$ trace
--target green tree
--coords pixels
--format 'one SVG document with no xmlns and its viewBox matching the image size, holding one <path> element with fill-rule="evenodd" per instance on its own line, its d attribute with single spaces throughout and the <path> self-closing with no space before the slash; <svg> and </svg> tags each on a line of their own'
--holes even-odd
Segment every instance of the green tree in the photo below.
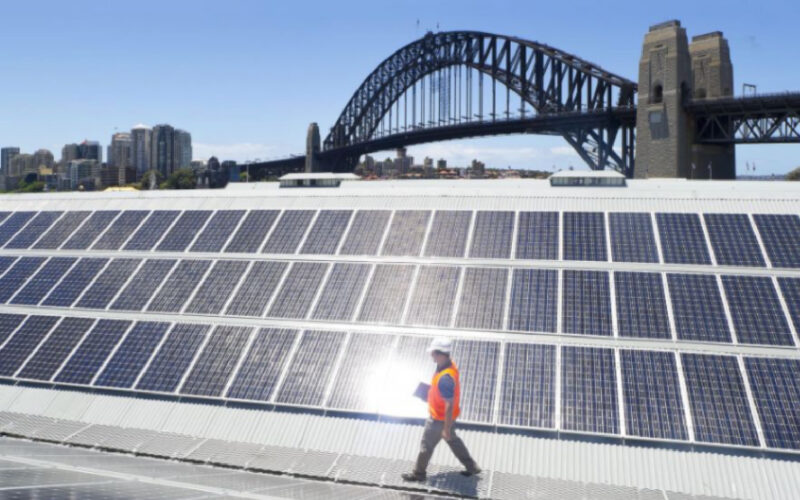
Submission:
<svg viewBox="0 0 800 500">
<path fill-rule="evenodd" d="M 182 168 L 184 169 L 179 169 L 174 172 L 167 178 L 165 182 L 160 185 L 161 189 L 194 189 L 196 186 L 196 180 L 194 172 L 188 168 Z"/>
<path fill-rule="evenodd" d="M 788 173 L 785 178 L 790 181 L 800 181 L 800 167 L 798 167 Z"/>
<path fill-rule="evenodd" d="M 44 182 L 36 180 L 30 181 L 32 182 L 27 182 L 23 179 L 19 181 L 17 191 L 20 192 L 27 193 L 38 192 L 42 192 L 44 189 Z"/>
<path fill-rule="evenodd" d="M 163 176 L 158 170 L 152 169 L 143 174 L 139 183 L 137 187 L 141 190 L 149 190 L 151 182 L 151 174 L 155 174 L 155 187 L 157 188 L 164 180 Z"/>
</svg>

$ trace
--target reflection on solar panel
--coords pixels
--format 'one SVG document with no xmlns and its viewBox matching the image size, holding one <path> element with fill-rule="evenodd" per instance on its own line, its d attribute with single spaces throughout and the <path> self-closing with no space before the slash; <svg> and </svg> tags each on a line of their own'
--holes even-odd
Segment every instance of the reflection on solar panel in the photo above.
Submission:
<svg viewBox="0 0 800 500">
<path fill-rule="evenodd" d="M 619 336 L 630 337 L 659 338 L 671 338 L 669 323 L 661 275 L 657 273 L 623 272 L 614 273 L 618 330 Z"/>
<path fill-rule="evenodd" d="M 465 249 L 472 216 L 472 211 L 457 211 L 441 210 L 435 212 L 430 232 L 423 255 L 433 257 L 464 257 Z"/>
<path fill-rule="evenodd" d="M 241 225 L 225 248 L 225 252 L 252 253 L 258 252 L 263 242 L 266 235 L 273 225 L 279 214 L 279 210 L 250 210 Z"/>
<path fill-rule="evenodd" d="M 25 318 L 25 315 L 13 314 L 0 314 L 0 347 L 5 342 L 8 337 L 12 334 Z"/>
<path fill-rule="evenodd" d="M 756 276 L 723 276 L 722 280 L 738 340 L 742 343 L 778 345 L 793 345 L 793 340 L 786 317 L 781 306 L 771 278 Z"/>
<path fill-rule="evenodd" d="M 429 383 L 435 370 L 435 365 L 427 351 L 431 341 L 431 337 L 413 336 L 400 336 L 397 343 L 386 372 L 393 375 L 385 379 L 385 386 L 378 391 L 377 399 L 380 413 L 402 416 L 424 416 L 426 412 L 425 404 L 412 396 L 420 381 Z M 387 343 L 389 338 L 385 336 Z"/>
<path fill-rule="evenodd" d="M 111 310 L 122 310 L 139 311 L 143 309 L 154 292 L 156 291 L 163 280 L 177 262 L 176 260 L 147 260 L 141 267 L 138 272 L 134 275 L 110 307 Z"/>
<path fill-rule="evenodd" d="M 729 356 L 716 356 L 712 355 L 683 353 L 682 358 L 694 426 L 696 440 L 703 442 L 758 446 L 759 442 L 747 399 L 742 378 L 736 358 Z"/>
<path fill-rule="evenodd" d="M 629 350 L 620 350 L 620 356 L 625 412 L 626 432 L 630 435 L 652 438 L 682 440 L 688 439 L 675 356 L 672 352 Z"/>
<path fill-rule="evenodd" d="M 248 261 L 229 261 L 223 260 L 215 262 L 214 266 L 185 309 L 185 313 L 210 314 L 219 314 L 248 266 Z"/>
<path fill-rule="evenodd" d="M 414 266 L 406 265 L 392 265 L 378 264 L 375 269 L 358 317 L 358 321 L 385 323 L 400 323 L 401 317 L 414 273 Z"/>
<path fill-rule="evenodd" d="M 449 326 L 451 319 L 455 296 L 459 280 L 459 268 L 452 266 L 420 266 L 417 280 L 411 299 L 405 323 L 411 325 L 440 326 Z"/>
<path fill-rule="evenodd" d="M 183 305 L 189 298 L 196 287 L 202 279 L 212 262 L 208 260 L 181 260 L 177 266 L 158 292 L 147 306 L 147 311 L 166 312 L 176 312 L 180 311 Z"/>
<path fill-rule="evenodd" d="M 513 274 L 508 323 L 508 330 L 528 331 L 555 332 L 557 327 L 557 288 L 558 274 L 557 270 L 533 269 L 514 269 Z"/>
<path fill-rule="evenodd" d="M 657 213 L 656 215 L 664 261 L 666 263 L 699 264 L 711 264 L 711 261 L 699 216 L 691 213 Z"/>
<path fill-rule="evenodd" d="M 63 217 L 56 222 L 36 243 L 33 248 L 40 249 L 58 249 L 64 241 L 73 233 L 90 214 L 88 211 L 73 211 L 65 213 Z"/>
<path fill-rule="evenodd" d="M 497 375 L 499 346 L 499 342 L 465 340 L 459 339 L 454 342 L 452 355 L 459 368 L 461 391 L 460 405 L 461 411 L 461 419 L 471 421 L 489 423 L 493 421 L 496 380 Z"/>
<path fill-rule="evenodd" d="M 37 273 L 30 278 L 24 286 L 11 298 L 10 303 L 15 304 L 33 305 L 38 304 L 76 261 L 78 259 L 72 258 L 52 257 L 39 269 Z M 7 286 L 12 287 L 13 285 L 0 278 L 0 283 L 3 287 Z"/>
<path fill-rule="evenodd" d="M 345 334 L 338 332 L 312 331 L 304 331 L 300 343 L 288 369 L 286 376 L 277 394 L 276 401 L 289 404 L 315 406 L 322 405 L 326 388 L 341 349 L 345 340 Z"/>
<path fill-rule="evenodd" d="M 55 288 L 49 293 L 42 303 L 44 305 L 49 306 L 70 307 L 92 281 L 98 273 L 108 263 L 108 259 L 85 258 L 78 261 Z"/>
<path fill-rule="evenodd" d="M 15 212 L 5 220 L 0 228 L 0 246 L 4 245 L 37 213 L 35 212 L 19 211 L 21 212 Z"/>
<path fill-rule="evenodd" d="M 202 233 L 197 238 L 190 249 L 191 252 L 220 252 L 225 244 L 236 228 L 239 221 L 245 214 L 245 210 L 219 210 L 211 217 Z"/>
<path fill-rule="evenodd" d="M 800 248 L 797 244 L 800 239 L 800 218 L 796 215 L 754 214 L 754 219 L 770 261 L 774 267 L 783 268 L 791 267 L 796 268 L 800 267 Z"/>
<path fill-rule="evenodd" d="M 285 210 L 279 220 L 276 226 L 262 250 L 263 253 L 284 254 L 288 253 L 291 254 L 295 253 L 313 217 L 315 212 L 310 210 Z"/>
<path fill-rule="evenodd" d="M 0 351 L 0 376 L 11 377 L 18 370 L 46 336 L 57 322 L 59 318 L 51 316 L 29 316 L 24 323 L 7 341 Z"/>
<path fill-rule="evenodd" d="M 46 212 L 40 212 L 10 241 L 6 244 L 4 248 L 9 249 L 24 249 L 28 248 L 42 236 L 50 227 L 64 212 L 48 211 Z"/>
<path fill-rule="evenodd" d="M 390 217 L 391 212 L 387 210 L 358 210 L 355 215 L 349 231 L 340 250 L 340 255 L 377 255 L 381 241 Z"/>
<path fill-rule="evenodd" d="M 607 261 L 605 222 L 603 213 L 597 212 L 563 212 L 563 259 L 568 260 L 591 261 Z"/>
<path fill-rule="evenodd" d="M 301 254 L 324 254 L 333 255 L 337 248 L 344 232 L 352 215 L 352 211 L 348 210 L 325 210 L 320 212 L 305 241 L 300 251 Z"/>
<path fill-rule="evenodd" d="M 333 268 L 312 314 L 312 319 L 339 321 L 350 321 L 353 317 L 362 291 L 366 283 L 371 266 L 367 264 L 358 264 L 336 263 Z"/>
<path fill-rule="evenodd" d="M 301 319 L 306 317 L 328 267 L 328 263 L 306 262 L 294 262 L 284 282 L 267 314 L 268 317 L 291 318 Z"/>
<path fill-rule="evenodd" d="M 506 269 L 492 268 L 475 268 L 467 267 L 464 271 L 461 298 L 455 323 L 456 328 L 464 328 L 498 330 L 503 329 L 503 319 L 508 273 Z"/>
<path fill-rule="evenodd" d="M 208 211 L 191 210 L 183 212 L 169 231 L 158 244 L 157 250 L 162 251 L 184 251 L 189 245 L 203 227 L 210 216 L 212 212 Z"/>
<path fill-rule="evenodd" d="M 228 398 L 262 401 L 269 401 L 279 379 L 281 372 L 293 345 L 298 332 L 294 330 L 272 329 L 265 328 L 258 332 L 249 351 L 227 393 Z"/>
<path fill-rule="evenodd" d="M 225 311 L 226 315 L 261 317 L 264 313 L 267 305 L 288 266 L 286 262 L 278 262 L 256 261 L 253 265 Z"/>
<path fill-rule="evenodd" d="M 91 248 L 94 250 L 118 250 L 127 239 L 131 236 L 150 213 L 149 211 L 125 211 L 117 217 L 111 225 L 94 244 Z"/>
<path fill-rule="evenodd" d="M 144 251 L 153 249 L 153 248 L 169 229 L 179 215 L 181 211 L 173 210 L 158 210 L 153 212 L 128 241 L 125 245 L 124 250 L 137 250 Z M 113 231 L 113 227 L 108 231 Z"/>
<path fill-rule="evenodd" d="M 113 259 L 79 300 L 75 307 L 80 307 L 100 309 L 104 309 L 140 264 L 142 260 L 136 259 Z"/>
<path fill-rule="evenodd" d="M 711 244 L 718 265 L 759 266 L 764 268 L 765 262 L 747 214 L 707 214 L 703 215 Z"/>
<path fill-rule="evenodd" d="M 109 355 L 131 325 L 132 321 L 100 319 L 86 336 L 63 367 L 55 377 L 55 381 L 60 382 L 88 385 L 93 379 Z"/>
<path fill-rule="evenodd" d="M 119 211 L 95 211 L 86 221 L 62 246 L 63 249 L 87 249 L 120 213 Z"/>
<path fill-rule="evenodd" d="M 796 331 L 800 331 L 800 279 L 796 278 L 789 278 L 779 277 L 778 280 L 779 286 L 792 321 Z"/>
<path fill-rule="evenodd" d="M 555 390 L 555 346 L 543 345 L 508 343 L 505 347 L 501 400 L 498 418 L 499 423 L 507 425 L 543 428 L 554 428 Z"/>
<path fill-rule="evenodd" d="M 397 210 L 394 214 L 388 234 L 382 250 L 381 254 L 385 256 L 419 256 L 431 214 L 429 211 Z"/>
<path fill-rule="evenodd" d="M 561 397 L 561 419 L 562 429 L 569 430 L 615 434 L 619 432 L 616 379 L 613 349 L 569 346 L 562 346 L 561 373 L 562 380 Z"/>
<path fill-rule="evenodd" d="M 242 327 L 218 326 L 212 333 L 210 338 L 200 355 L 180 390 L 181 394 L 186 394 L 221 397 L 227 382 L 238 362 L 252 332 L 252 328 Z"/>
<path fill-rule="evenodd" d="M 667 277 L 677 337 L 682 340 L 724 342 L 731 342 L 731 337 L 716 277 L 712 275 L 668 274 Z"/>
<path fill-rule="evenodd" d="M 93 385 L 127 388 L 132 387 L 141 371 L 169 327 L 169 323 L 159 322 L 137 322 L 126 336 Z"/>
<path fill-rule="evenodd" d="M 341 367 L 337 376 L 326 406 L 331 408 L 346 409 L 368 412 L 377 412 L 381 393 L 386 387 L 386 377 L 391 375 L 387 373 L 386 367 L 389 362 L 394 338 L 382 335 L 359 333 L 354 333 L 351 337 L 342 360 Z"/>
<path fill-rule="evenodd" d="M 188 368 L 203 343 L 210 328 L 208 325 L 190 324 L 176 324 L 170 331 L 166 339 L 153 358 L 136 386 L 140 390 L 167 392 L 174 392 L 178 387 L 183 375 Z"/>
<path fill-rule="evenodd" d="M 794 449 L 800 449 L 800 414 L 797 410 L 800 406 L 800 360 L 795 359 L 745 358 L 745 366 L 767 446 L 775 448 Z"/>
<path fill-rule="evenodd" d="M 498 211 L 480 211 L 476 214 L 469 256 L 473 258 L 494 258 L 507 259 L 511 257 L 511 249 L 515 219 L 515 213 Z"/>
<path fill-rule="evenodd" d="M 558 243 L 559 214 L 555 212 L 520 212 L 517 232 L 516 259 L 535 259 L 558 260 Z"/>
<path fill-rule="evenodd" d="M 62 320 L 43 343 L 39 347 L 35 354 L 27 362 L 18 375 L 21 378 L 35 379 L 49 381 L 92 325 L 95 320 L 88 318 L 73 318 L 67 317 Z"/>
<path fill-rule="evenodd" d="M 612 335 L 609 281 L 608 273 L 603 271 L 563 270 L 563 277 L 562 322 L 563 332 L 590 335 Z"/>
<path fill-rule="evenodd" d="M 659 262 L 658 252 L 653 231 L 651 215 L 646 213 L 609 212 L 609 231 L 611 243 L 612 260 L 616 262 L 642 262 L 655 263 Z"/>
</svg>

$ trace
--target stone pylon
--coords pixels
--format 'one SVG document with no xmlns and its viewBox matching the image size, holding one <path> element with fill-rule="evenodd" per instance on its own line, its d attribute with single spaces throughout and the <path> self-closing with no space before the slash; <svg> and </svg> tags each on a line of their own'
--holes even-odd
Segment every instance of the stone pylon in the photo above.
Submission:
<svg viewBox="0 0 800 500">
<path fill-rule="evenodd" d="M 307 134 L 305 164 L 305 172 L 315 172 L 319 171 L 319 165 L 318 154 L 321 148 L 321 142 L 318 124 L 314 122 L 309 125 Z"/>
</svg>

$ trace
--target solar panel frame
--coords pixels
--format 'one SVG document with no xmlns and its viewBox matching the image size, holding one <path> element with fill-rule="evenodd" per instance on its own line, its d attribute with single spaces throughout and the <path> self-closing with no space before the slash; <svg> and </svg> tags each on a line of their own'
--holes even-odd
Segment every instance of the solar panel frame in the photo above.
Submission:
<svg viewBox="0 0 800 500">
<path fill-rule="evenodd" d="M 70 307 L 81 295 L 95 278 L 105 267 L 109 263 L 109 259 L 105 258 L 82 258 L 76 263 L 64 277 L 49 293 L 40 304 L 45 306 Z"/>
<path fill-rule="evenodd" d="M 431 211 L 425 210 L 396 210 L 392 219 L 389 230 L 380 253 L 383 256 L 419 256 L 421 251 L 430 220 L 432 215 Z"/>
<path fill-rule="evenodd" d="M 7 269 L 8 269 L 16 262 L 17 258 L 16 256 L 0 256 L 0 278 L 4 275 Z"/>
<path fill-rule="evenodd" d="M 745 357 L 744 360 L 746 372 L 766 444 L 769 448 L 800 450 L 800 414 L 797 410 L 800 404 L 800 360 L 794 359 L 764 358 Z"/>
<path fill-rule="evenodd" d="M 313 224 L 299 252 L 301 254 L 334 255 L 353 215 L 353 210 L 321 210 Z"/>
<path fill-rule="evenodd" d="M 60 211 L 42 211 L 29 221 L 3 248 L 8 249 L 26 249 L 30 247 L 62 216 L 64 212 Z"/>
<path fill-rule="evenodd" d="M 291 360 L 285 376 L 277 390 L 274 401 L 278 403 L 305 406 L 320 406 L 324 403 L 325 392 L 332 375 L 341 350 L 345 345 L 346 334 L 339 332 L 308 330 L 303 332 L 295 354 Z"/>
<path fill-rule="evenodd" d="M 511 251 L 516 214 L 510 211 L 477 211 L 475 217 L 469 254 L 469 258 L 507 259 L 511 258 Z"/>
<path fill-rule="evenodd" d="M 772 266 L 778 268 L 800 268 L 800 247 L 796 244 L 800 239 L 800 216 L 793 214 L 753 214 L 753 218 Z"/>
<path fill-rule="evenodd" d="M 748 276 L 722 275 L 722 281 L 738 342 L 748 344 L 776 345 L 793 346 L 794 342 L 790 327 L 780 302 L 778 295 L 771 278 L 764 276 Z"/>
<path fill-rule="evenodd" d="M 760 246 L 747 214 L 723 213 L 704 213 L 703 217 L 717 265 L 765 267 L 766 265 Z"/>
<path fill-rule="evenodd" d="M 311 318 L 316 320 L 337 321 L 350 321 L 354 315 L 371 270 L 371 265 L 367 264 L 345 263 L 340 262 L 334 264 L 311 314 Z"/>
<path fill-rule="evenodd" d="M 779 285 L 779 289 L 782 294 L 790 317 L 796 332 L 800 330 L 800 278 L 778 277 L 777 280 Z"/>
<path fill-rule="evenodd" d="M 225 389 L 228 380 L 232 375 L 253 331 L 252 327 L 217 326 L 214 330 L 183 383 L 179 390 L 179 394 L 213 397 L 220 397 Z"/>
<path fill-rule="evenodd" d="M 33 246 L 34 249 L 58 249 L 82 223 L 88 218 L 91 213 L 90 211 L 70 211 L 64 213 L 63 217 L 54 223 L 50 229 L 40 237 Z"/>
<path fill-rule="evenodd" d="M 274 225 L 280 213 L 280 210 L 250 210 L 247 214 L 242 222 L 225 247 L 224 252 L 229 253 L 257 253 L 264 242 L 266 236 Z"/>
<path fill-rule="evenodd" d="M 506 292 L 509 275 L 508 270 L 500 268 L 488 268 L 466 267 L 463 272 L 461 294 L 455 321 L 455 327 L 485 330 L 502 330 L 505 312 Z"/>
<path fill-rule="evenodd" d="M 94 386 L 102 386 L 120 388 L 129 388 L 133 386 L 142 370 L 166 333 L 171 325 L 166 322 L 139 321 L 133 326 L 121 342 L 93 383 Z"/>
<path fill-rule="evenodd" d="M 0 377 L 12 377 L 24 364 L 30 355 L 32 355 L 40 344 L 59 321 L 61 317 L 49 316 L 31 315 L 25 321 L 5 343 L 0 350 Z"/>
<path fill-rule="evenodd" d="M 529 211 L 521 211 L 518 216 L 517 227 L 517 239 L 515 251 L 515 258 L 529 260 L 559 260 L 559 212 Z"/>
<path fill-rule="evenodd" d="M 664 262 L 670 264 L 690 264 L 711 265 L 712 263 L 701 220 L 699 215 L 695 213 L 656 213 L 656 217 Z"/>
<path fill-rule="evenodd" d="M 205 227 L 192 244 L 188 251 L 192 252 L 220 252 L 236 230 L 241 220 L 246 215 L 246 210 L 217 210 L 210 218 Z"/>
<path fill-rule="evenodd" d="M 249 265 L 248 261 L 222 260 L 214 261 L 213 266 L 188 303 L 182 311 L 187 314 L 208 314 L 217 315 L 221 312 Z"/>
<path fill-rule="evenodd" d="M 298 334 L 298 330 L 263 328 L 258 331 L 254 340 L 241 365 L 225 395 L 228 398 L 266 402 L 270 400 L 290 355 Z"/>
<path fill-rule="evenodd" d="M 508 329 L 514 331 L 537 332 L 557 332 L 558 271 L 547 269 L 522 269 L 518 268 L 512 270 L 512 280 L 508 318 Z"/>
<path fill-rule="evenodd" d="M 414 287 L 412 291 L 404 322 L 408 325 L 419 326 L 449 326 L 452 318 L 457 289 L 460 281 L 461 269 L 455 266 L 420 266 Z"/>
<path fill-rule="evenodd" d="M 28 280 L 16 293 L 9 301 L 10 304 L 29 305 L 37 305 L 79 259 L 71 257 L 50 257 Z M 0 283 L 4 283 L 1 278 Z"/>
<path fill-rule="evenodd" d="M 174 259 L 147 259 L 138 270 L 124 286 L 108 307 L 111 310 L 141 311 L 147 304 L 155 292 L 177 264 L 178 260 Z"/>
<path fill-rule="evenodd" d="M 506 343 L 503 364 L 502 388 L 497 418 L 499 424 L 512 426 L 551 429 L 555 427 L 556 385 L 556 346 L 538 344 Z"/>
<path fill-rule="evenodd" d="M 731 332 L 728 323 L 716 276 L 712 275 L 682 274 L 667 273 L 667 279 L 677 338 L 681 340 L 708 342 L 732 342 Z"/>
<path fill-rule="evenodd" d="M 16 211 L 6 218 L 0 226 L 0 246 L 4 246 L 10 240 L 38 213 L 34 211 Z"/>
<path fill-rule="evenodd" d="M 561 430 L 609 434 L 619 434 L 620 426 L 614 350 L 609 348 L 585 347 L 563 345 L 561 349 Z"/>
<path fill-rule="evenodd" d="M 82 341 L 75 349 L 69 358 L 54 377 L 55 382 L 83 385 L 89 385 L 102 367 L 108 357 L 132 325 L 134 321 L 124 320 L 99 319 L 88 333 L 84 336 Z"/>
<path fill-rule="evenodd" d="M 608 261 L 606 236 L 605 217 L 602 212 L 563 212 L 562 247 L 564 260 L 585 261 Z"/>
<path fill-rule="evenodd" d="M 133 259 L 120 258 L 111 260 L 108 265 L 97 277 L 94 281 L 86 290 L 74 306 L 76 307 L 98 309 L 105 309 L 111 301 L 125 284 L 130 276 L 137 270 L 142 262 L 142 259 Z"/>
<path fill-rule="evenodd" d="M 565 269 L 562 273 L 562 333 L 609 336 L 613 336 L 610 294 L 609 272 L 604 271 L 598 271 Z"/>
<path fill-rule="evenodd" d="M 263 247 L 260 252 L 271 254 L 295 254 L 308 230 L 309 226 L 314 218 L 316 211 L 312 210 L 284 210 L 281 215 Z"/>
<path fill-rule="evenodd" d="M 119 250 L 132 236 L 137 230 L 152 213 L 148 210 L 126 210 L 121 213 L 96 240 L 91 246 L 91 250 Z"/>
<path fill-rule="evenodd" d="M 386 231 L 392 212 L 388 210 L 358 210 L 353 217 L 353 221 L 349 230 L 339 250 L 339 255 L 365 255 L 374 256 L 378 254 L 383 235 Z"/>
<path fill-rule="evenodd" d="M 88 218 L 64 243 L 60 248 L 66 250 L 87 250 L 113 222 L 120 215 L 121 211 L 117 210 L 101 210 L 99 211 L 94 211 Z"/>
<path fill-rule="evenodd" d="M 209 260 L 181 260 L 164 282 L 147 305 L 146 310 L 150 312 L 179 312 L 190 298 L 210 268 L 213 261 Z"/>
<path fill-rule="evenodd" d="M 125 243 L 123 249 L 127 251 L 148 251 L 152 250 L 170 229 L 181 214 L 181 210 L 155 210 L 149 216 Z"/>
<path fill-rule="evenodd" d="M 664 339 L 672 338 L 662 277 L 660 273 L 644 272 L 618 272 L 613 274 L 615 287 L 617 327 L 619 337 L 630 337 Z"/>
<path fill-rule="evenodd" d="M 270 306 L 265 317 L 302 319 L 306 317 L 327 271 L 329 264 L 320 262 L 294 262 Z"/>
<path fill-rule="evenodd" d="M 377 264 L 375 268 L 357 317 L 359 322 L 380 323 L 390 323 L 399 324 L 402 318 L 406 300 L 410 290 L 416 266 L 399 264 Z"/>
<path fill-rule="evenodd" d="M 259 317 L 263 316 L 272 296 L 274 295 L 289 267 L 289 263 L 273 261 L 255 261 L 226 307 L 224 314 L 230 316 L 240 316 Z"/>
<path fill-rule="evenodd" d="M 658 247 L 656 243 L 651 214 L 638 212 L 609 212 L 608 219 L 612 258 L 613 262 L 626 262 L 659 263 Z"/>
<path fill-rule="evenodd" d="M 464 258 L 473 215 L 472 211 L 458 210 L 436 210 L 434 214 L 431 228 L 426 241 L 424 252 L 425 257 L 443 257 Z"/>
<path fill-rule="evenodd" d="M 21 257 L 10 267 L 0 279 L 0 303 L 6 303 L 26 282 L 30 277 L 34 276 L 45 262 L 46 257 Z"/>
<path fill-rule="evenodd" d="M 53 330 L 48 337 L 39 347 L 33 355 L 25 364 L 17 375 L 17 378 L 49 381 L 74 349 L 80 342 L 95 322 L 94 318 L 81 318 L 65 317 Z"/>
<path fill-rule="evenodd" d="M 387 376 L 386 366 L 390 361 L 394 343 L 394 337 L 371 333 L 352 333 L 341 362 L 341 366 L 333 383 L 330 395 L 325 403 L 326 408 L 376 413 L 378 411 L 381 393 L 385 386 L 385 380 Z"/>
<path fill-rule="evenodd" d="M 196 355 L 203 345 L 211 329 L 210 325 L 178 323 L 174 325 L 168 333 L 164 342 L 150 361 L 149 365 L 141 375 L 135 387 L 138 390 L 155 392 L 174 393 L 178 388 L 186 372 L 189 368 Z"/>
</svg>

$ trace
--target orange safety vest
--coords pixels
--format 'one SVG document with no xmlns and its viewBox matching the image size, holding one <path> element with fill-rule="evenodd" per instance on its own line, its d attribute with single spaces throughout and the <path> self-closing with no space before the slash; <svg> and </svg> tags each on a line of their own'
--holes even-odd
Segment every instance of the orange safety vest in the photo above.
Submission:
<svg viewBox="0 0 800 500">
<path fill-rule="evenodd" d="M 439 391 L 438 386 L 439 379 L 446 374 L 449 374 L 453 379 L 455 383 L 455 387 L 453 401 L 453 418 L 454 420 L 459 416 L 460 410 L 459 402 L 460 398 L 460 389 L 459 372 L 456 364 L 452 362 L 449 367 L 434 374 L 428 394 L 428 401 L 429 413 L 432 419 L 441 421 L 445 420 L 445 400 Z"/>
</svg>

